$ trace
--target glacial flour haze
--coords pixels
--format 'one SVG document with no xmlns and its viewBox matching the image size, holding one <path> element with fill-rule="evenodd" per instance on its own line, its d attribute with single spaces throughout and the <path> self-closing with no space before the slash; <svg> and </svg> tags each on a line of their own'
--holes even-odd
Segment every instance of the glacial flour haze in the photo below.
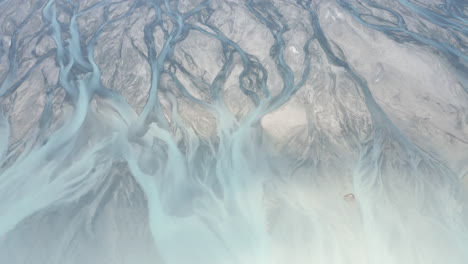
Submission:
<svg viewBox="0 0 468 264">
<path fill-rule="evenodd" d="M 0 264 L 468 264 L 468 4 L 467 0 L 0 0 Z"/>
</svg>

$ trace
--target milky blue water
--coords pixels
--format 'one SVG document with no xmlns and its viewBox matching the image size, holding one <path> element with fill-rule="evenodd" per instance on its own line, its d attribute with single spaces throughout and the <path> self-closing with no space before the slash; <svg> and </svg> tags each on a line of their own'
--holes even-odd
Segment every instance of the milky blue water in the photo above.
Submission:
<svg viewBox="0 0 468 264">
<path fill-rule="evenodd" d="M 117 16 L 108 17 L 111 8 L 121 2 L 105 0 L 85 9 L 71 8 L 69 22 L 59 22 L 59 14 L 64 7 L 57 1 L 35 1 L 37 11 L 26 18 L 11 36 L 9 46 L 3 46 L 1 55 L 9 64 L 8 70 L 1 79 L 0 96 L 8 99 L 27 79 L 30 73 L 19 70 L 18 57 L 25 42 L 18 41 L 19 34 L 34 16 L 39 16 L 44 23 L 43 33 L 52 37 L 56 48 L 38 58 L 33 67 L 52 56 L 60 70 L 55 90 L 62 89 L 68 106 L 63 122 L 57 123 L 52 113 L 55 102 L 48 92 L 40 119 L 31 133 L 14 142 L 7 111 L 0 118 L 0 263 L 165 263 L 169 264 L 288 263 L 468 263 L 468 238 L 465 189 L 459 176 L 434 156 L 417 145 L 395 124 L 374 97 L 369 83 L 328 37 L 319 18 L 318 7 L 332 2 L 294 1 L 290 3 L 246 0 L 232 3 L 244 6 L 252 18 L 271 35 L 273 42 L 264 44 L 274 69 L 249 52 L 209 20 L 216 10 L 216 5 L 206 0 L 183 12 L 176 7 L 176 1 L 132 1 L 129 8 Z M 265 136 L 264 117 L 290 103 L 317 71 L 317 50 L 323 53 L 328 66 L 343 76 L 354 86 L 369 115 L 370 126 L 352 124 L 353 120 L 343 117 L 342 143 L 324 144 L 323 153 L 336 153 L 329 164 L 319 150 L 298 154 L 275 149 L 276 140 Z M 415 1 L 353 1 L 337 0 L 336 4 L 345 13 L 370 30 L 382 33 L 402 45 L 415 45 L 435 54 L 456 70 L 454 75 L 467 92 L 467 44 L 468 24 L 466 1 L 445 1 L 430 8 Z M 102 82 L 102 70 L 95 60 L 96 45 L 107 29 L 143 9 L 152 9 L 155 15 L 140 28 L 144 38 L 143 53 L 151 74 L 145 102 L 139 112 L 120 94 Z M 223 61 L 214 78 L 201 84 L 196 73 L 184 68 L 175 55 L 181 52 L 179 47 L 189 35 L 202 34 L 220 47 L 217 55 Z M 309 33 L 302 49 L 304 56 L 298 73 L 286 57 L 290 15 L 287 7 L 298 9 L 305 14 L 303 25 Z M 202 137 L 196 129 L 188 124 L 180 112 L 180 97 L 195 109 L 201 109 L 215 119 L 212 138 Z M 241 116 L 228 106 L 229 96 L 225 86 L 235 66 L 239 69 L 236 89 L 247 98 L 251 107 Z M 104 21 L 86 41 L 81 35 L 77 19 L 103 7 Z M 332 168 L 352 164 L 348 170 L 355 201 L 345 201 L 342 195 L 332 192 L 342 179 Z M 432 36 L 430 29 L 417 31 L 404 20 L 413 17 L 444 29 L 451 39 Z M 142 228 L 134 238 L 146 245 L 145 250 L 138 250 L 128 238 L 110 235 L 117 233 L 133 234 L 129 227 Z M 331 150 L 336 144 L 353 153 L 355 159 L 349 159 Z M 124 207 L 116 196 L 131 185 Z M 273 75 L 279 76 L 281 85 L 272 87 L 268 80 Z M 203 89 L 209 98 L 200 98 L 193 89 Z M 386 13 L 384 18 L 366 11 L 374 9 Z M 133 225 L 113 224 L 110 219 L 127 222 Z M 173 82 L 171 88 L 163 85 L 162 79 Z M 181 81 L 181 73 L 192 83 Z M 300 181 L 293 176 L 301 170 Z M 0 1 L 0 6 L 7 6 L 9 1 Z M 162 29 L 163 36 L 153 34 Z M 302 146 L 313 143 L 303 140 Z"/>
</svg>

